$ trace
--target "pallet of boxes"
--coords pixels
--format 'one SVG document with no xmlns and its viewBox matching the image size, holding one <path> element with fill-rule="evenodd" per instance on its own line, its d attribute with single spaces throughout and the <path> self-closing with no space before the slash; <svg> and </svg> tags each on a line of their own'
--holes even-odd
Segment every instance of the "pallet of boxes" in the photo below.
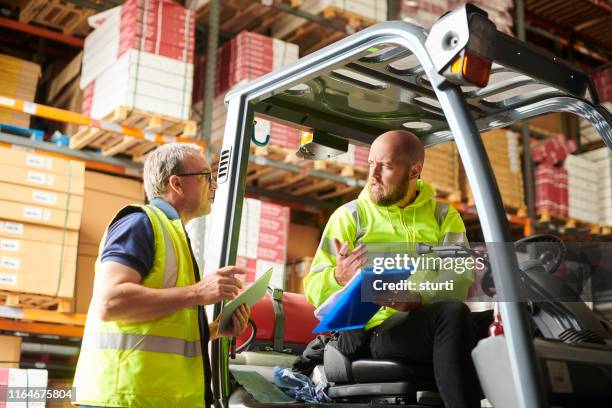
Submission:
<svg viewBox="0 0 612 408">
<path fill-rule="evenodd" d="M 87 313 L 92 294 L 95 271 L 95 264 L 104 233 L 109 223 L 119 210 L 129 204 L 144 204 L 144 191 L 142 182 L 138 180 L 91 171 L 85 171 L 82 220 L 78 246 L 75 305 L 75 311 L 79 313 Z"/>
<path fill-rule="evenodd" d="M 193 82 L 193 64 L 195 33 L 195 22 L 193 13 L 171 0 L 128 0 L 121 5 L 91 17 L 90 22 L 96 29 L 85 39 L 80 80 L 83 97 L 81 112 L 95 119 L 104 119 L 119 124 L 175 137 L 190 137 L 196 134 L 196 123 L 190 120 Z M 93 147 L 101 150 L 103 155 L 125 154 L 138 159 L 157 146 L 154 142 L 91 128 L 84 128 L 70 139 L 71 148 Z"/>
<path fill-rule="evenodd" d="M 302 56 L 307 55 L 352 33 L 366 27 L 387 19 L 387 0 L 303 0 L 298 8 L 305 12 L 334 22 L 341 30 L 332 28 L 304 18 L 288 14 L 276 21 L 271 28 L 271 33 L 275 38 L 279 38 L 299 45 Z"/>
<path fill-rule="evenodd" d="M 211 142 L 213 146 L 221 146 L 227 115 L 227 110 L 224 104 L 224 96 L 230 89 L 262 76 L 291 63 L 299 58 L 297 45 L 293 44 L 259 34 L 247 32 L 242 32 L 230 41 L 219 48 L 217 54 L 217 79 L 215 85 L 215 98 L 213 104 L 213 116 Z M 297 129 L 256 117 L 255 132 L 256 140 L 264 140 L 266 135 L 270 135 L 269 146 L 296 150 L 299 136 Z M 195 104 L 197 110 L 201 111 L 202 102 L 198 100 Z"/>
<path fill-rule="evenodd" d="M 290 219 L 290 211 L 288 207 L 247 197 L 243 205 L 241 224 L 237 254 L 236 265 L 244 268 L 248 271 L 244 281 L 248 283 L 252 282 L 272 267 L 273 272 L 270 284 L 275 287 L 285 289 L 287 247 Z"/>
<path fill-rule="evenodd" d="M 533 159 L 536 164 L 535 169 L 535 208 L 541 222 L 550 222 L 555 219 L 567 220 L 569 215 L 568 169 L 562 165 L 568 155 L 576 150 L 576 145 L 573 141 L 567 140 L 563 134 L 557 134 L 531 145 Z M 576 182 L 574 176 L 572 182 Z"/>
<path fill-rule="evenodd" d="M 28 102 L 34 101 L 36 95 L 37 85 L 41 75 L 41 71 L 40 66 L 34 63 L 6 55 L 0 54 L 0 96 L 18 99 Z M 30 115 L 26 113 L 3 109 L 0 109 L 0 124 L 4 124 L 24 128 L 30 128 Z"/>
<path fill-rule="evenodd" d="M 596 169 L 597 178 L 596 183 L 599 191 L 598 200 L 599 205 L 598 210 L 599 225 L 602 227 L 600 232 L 604 235 L 608 235 L 612 233 L 612 154 L 606 147 L 582 154 L 581 156 L 590 161 L 596 165 Z"/>
<path fill-rule="evenodd" d="M 83 208 L 84 178 L 84 163 L 7 148 L 0 148 L 0 298 L 4 305 L 55 310 L 65 312 L 72 311 L 74 296 L 78 238 Z"/>
<path fill-rule="evenodd" d="M 503 129 L 492 130 L 481 135 L 482 140 L 494 173 L 495 178 L 501 194 L 503 204 L 506 210 L 521 215 L 526 212 L 526 208 L 523 183 L 523 175 L 521 163 L 521 147 L 519 144 L 519 136 L 517 133 Z M 471 189 L 464 173 L 462 173 L 463 189 L 469 205 L 473 205 L 474 200 Z"/>
</svg>

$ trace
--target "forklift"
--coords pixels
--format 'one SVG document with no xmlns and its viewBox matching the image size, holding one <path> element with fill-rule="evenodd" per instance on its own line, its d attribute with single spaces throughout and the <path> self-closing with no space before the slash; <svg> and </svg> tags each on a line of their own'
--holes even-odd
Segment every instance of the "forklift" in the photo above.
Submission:
<svg viewBox="0 0 612 408">
<path fill-rule="evenodd" d="M 206 273 L 227 265 L 235 264 L 250 144 L 254 136 L 254 115 L 307 131 L 312 136 L 302 141 L 298 155 L 306 159 L 323 160 L 346 151 L 349 144 L 370 145 L 377 136 L 387 131 L 401 129 L 415 133 L 426 147 L 455 141 L 473 194 L 485 241 L 496 294 L 503 299 L 518 299 L 523 285 L 537 286 L 536 280 L 523 279 L 543 265 L 521 262 L 513 246 L 496 244 L 513 242 L 497 183 L 479 133 L 552 112 L 569 112 L 588 120 L 612 151 L 612 115 L 600 105 L 590 77 L 572 65 L 497 30 L 484 11 L 468 3 L 442 16 L 429 30 L 401 21 L 382 22 L 341 40 L 265 76 L 230 91 L 225 98 L 228 114 L 219 162 L 216 194 L 209 233 L 214 236 L 206 250 Z M 612 401 L 612 341 L 597 317 L 582 303 L 550 300 L 543 306 L 529 309 L 525 302 L 503 302 L 499 304 L 505 335 L 482 340 L 472 354 L 486 398 L 496 407 L 601 406 Z M 327 391 L 337 405 L 354 406 L 388 406 L 390 397 L 436 390 L 433 384 L 399 377 L 411 369 L 396 362 L 371 360 L 347 362 L 338 357 L 337 363 L 346 365 L 347 378 L 326 378 L 332 385 Z M 257 401 L 240 386 L 232 386 L 229 361 L 230 341 L 222 339 L 213 341 L 211 351 L 215 400 L 218 407 L 262 407 L 279 405 Z M 414 400 L 396 398 L 397 407 L 422 403 L 415 394 Z M 534 339 L 532 325 L 541 325 L 541 337 Z M 560 334 L 569 330 L 576 334 L 571 341 Z M 381 372 L 398 377 L 379 381 Z M 221 312 L 224 304 L 216 304 L 213 318 Z M 318 405 L 293 403 L 293 407 Z"/>
</svg>

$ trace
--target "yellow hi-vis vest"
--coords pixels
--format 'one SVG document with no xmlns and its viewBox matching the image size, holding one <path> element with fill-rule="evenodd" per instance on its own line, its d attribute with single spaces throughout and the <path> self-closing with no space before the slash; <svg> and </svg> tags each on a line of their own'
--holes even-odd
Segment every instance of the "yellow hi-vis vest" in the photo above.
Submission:
<svg viewBox="0 0 612 408">
<path fill-rule="evenodd" d="M 77 365 L 74 382 L 76 404 L 97 406 L 122 407 L 204 407 L 204 372 L 198 320 L 198 307 L 182 309 L 156 320 L 134 323 L 100 320 L 98 313 L 91 307 L 86 322 L 80 356 Z M 195 279 L 188 244 L 180 219 L 170 221 L 160 209 L 151 206 L 129 206 L 120 211 L 113 221 L 131 212 L 144 211 L 150 220 L 154 234 L 154 263 L 150 272 L 141 282 L 145 287 L 156 288 L 180 287 L 195 284 Z M 101 265 L 100 258 L 106 238 L 104 234 L 96 264 L 96 275 Z"/>
</svg>

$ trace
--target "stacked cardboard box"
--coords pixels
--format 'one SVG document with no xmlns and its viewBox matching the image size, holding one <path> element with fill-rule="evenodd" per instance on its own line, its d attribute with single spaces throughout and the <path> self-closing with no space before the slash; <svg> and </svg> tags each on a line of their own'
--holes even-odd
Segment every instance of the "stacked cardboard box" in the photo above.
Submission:
<svg viewBox="0 0 612 408">
<path fill-rule="evenodd" d="M 290 220 L 290 212 L 288 207 L 249 198 L 245 200 L 243 207 L 239 242 L 237 256 L 237 265 L 247 268 L 246 282 L 252 282 L 271 267 L 274 271 L 271 284 L 280 288 L 284 288 L 285 280 L 285 271 L 287 255 L 288 235 Z"/>
<path fill-rule="evenodd" d="M 213 119 L 211 140 L 214 145 L 221 145 L 227 113 L 224 103 L 224 96 L 227 91 L 234 87 L 264 75 L 297 60 L 298 56 L 298 46 L 277 39 L 273 39 L 256 33 L 242 32 L 229 42 L 219 48 L 217 56 L 217 81 L 215 87 L 215 99 L 213 105 Z M 266 134 L 271 136 L 270 144 L 283 147 L 294 148 L 298 146 L 298 133 L 296 129 L 258 118 L 255 129 L 257 140 L 264 140 Z"/>
<path fill-rule="evenodd" d="M 401 1 L 400 18 L 411 23 L 428 28 L 442 16 L 445 12 L 453 10 L 466 2 L 457 0 L 418 0 L 414 1 Z M 489 17 L 495 24 L 498 30 L 512 34 L 513 17 L 511 13 L 514 6 L 513 0 L 487 0 L 474 0 L 472 3 L 483 9 L 488 13 Z"/>
<path fill-rule="evenodd" d="M 290 263 L 287 267 L 287 275 L 285 291 L 290 292 L 304 294 L 303 281 L 305 277 L 310 271 L 312 263 L 313 257 L 305 257 Z"/>
<path fill-rule="evenodd" d="M 460 177 L 459 156 L 456 147 L 453 143 L 446 143 L 426 149 L 425 154 L 424 168 L 421 174 L 421 178 L 435 189 L 438 194 L 460 194 Z M 455 198 L 460 199 L 460 196 Z"/>
<path fill-rule="evenodd" d="M 333 10 L 333 13 L 345 14 L 351 18 L 361 18 L 368 21 L 385 21 L 387 18 L 387 0 L 303 0 L 300 9 L 308 13 L 315 15 L 323 15 L 327 12 Z M 286 37 L 309 21 L 305 19 L 291 15 L 286 15 L 278 20 L 272 27 L 272 35 L 278 38 L 282 38 Z"/>
<path fill-rule="evenodd" d="M 76 264 L 76 249 L 83 205 L 84 175 L 84 163 L 40 155 L 12 149 L 0 148 L 0 222 L 0 290 L 24 292 L 68 298 L 73 298 Z"/>
<path fill-rule="evenodd" d="M 83 218 L 78 245 L 77 272 L 75 298 L 75 308 L 77 313 L 86 313 L 90 303 L 93 286 L 95 263 L 98 253 L 100 242 L 108 224 L 119 210 L 127 205 L 144 202 L 144 193 L 142 183 L 136 180 L 90 171 L 85 171 L 85 187 L 83 199 Z"/>
<path fill-rule="evenodd" d="M 522 172 L 520 154 L 521 156 L 521 149 L 519 145 L 519 135 L 513 132 L 499 129 L 484 133 L 481 135 L 488 157 L 493 168 L 494 175 L 502 197 L 503 204 L 507 207 L 515 209 L 521 209 L 525 207 Z M 463 185 L 469 202 L 473 201 L 472 193 L 466 179 Z"/>
<path fill-rule="evenodd" d="M 594 73 L 592 77 L 601 103 L 606 102 L 612 101 L 612 66 L 608 65 L 606 67 L 599 70 Z"/>
<path fill-rule="evenodd" d="M 602 140 L 601 136 L 588 120 L 581 118 L 580 117 L 579 122 L 581 141 L 582 145 L 597 142 Z M 612 102 L 607 102 L 602 105 L 610 112 L 612 112 Z"/>
<path fill-rule="evenodd" d="M 36 94 L 37 86 L 41 73 L 40 66 L 36 64 L 6 55 L 0 54 L 0 96 L 19 99 L 26 101 L 34 101 Z M 0 123 L 26 128 L 30 128 L 30 115 L 22 112 L 0 109 Z"/>
<path fill-rule="evenodd" d="M 19 364 L 21 355 L 21 344 L 22 342 L 21 337 L 12 335 L 0 335 L 0 368 L 19 368 Z"/>
<path fill-rule="evenodd" d="M 193 57 L 195 33 L 194 14 L 171 0 L 128 0 L 123 5 L 103 13 L 96 22 L 99 26 L 86 38 L 84 50 L 80 85 L 84 92 L 82 112 L 96 118 L 101 118 L 120 106 L 124 106 L 183 119 L 189 119 L 193 78 Z"/>
<path fill-rule="evenodd" d="M 48 380 L 48 370 L 38 369 L 1 368 L 0 368 L 0 388 L 4 390 L 2 394 L 6 397 L 11 395 L 7 394 L 7 389 L 14 392 L 27 393 L 28 391 L 33 394 L 42 398 L 28 401 L 27 399 L 16 398 L 16 402 L 2 402 L 3 406 L 9 407 L 24 406 L 35 408 L 45 408 L 46 393 L 41 392 L 47 388 Z"/>
<path fill-rule="evenodd" d="M 368 168 L 369 166 L 368 161 L 370 146 L 365 146 L 355 145 L 354 150 L 354 166 L 361 168 Z"/>
<path fill-rule="evenodd" d="M 598 171 L 598 167 L 597 163 L 582 156 L 573 155 L 569 155 L 563 163 L 568 175 L 568 193 L 569 197 L 568 206 L 568 213 L 570 218 L 595 224 L 599 223 L 599 190 L 598 181 L 594 178 Z"/>
<path fill-rule="evenodd" d="M 593 162 L 597 165 L 597 171 L 593 177 L 597 179 L 599 194 L 599 224 L 607 227 L 612 226 L 612 154 L 607 147 L 604 147 L 584 154 L 581 156 Z"/>
<path fill-rule="evenodd" d="M 567 170 L 563 168 L 554 166 L 547 164 L 541 164 L 536 166 L 535 173 L 535 184 L 536 188 L 535 207 L 537 213 L 542 214 L 546 213 L 563 217 L 568 217 L 568 204 L 569 200 L 568 185 L 568 177 Z"/>
<path fill-rule="evenodd" d="M 562 162 L 568 155 L 576 150 L 576 145 L 575 141 L 566 139 L 564 135 L 561 134 L 549 137 L 531 146 L 533 160 L 537 163 L 541 163 L 550 165 L 554 165 Z"/>
<path fill-rule="evenodd" d="M 57 74 L 50 83 L 47 92 L 46 104 L 55 107 L 75 112 L 79 112 L 82 105 L 83 93 L 79 86 L 83 52 L 79 52 L 66 67 Z M 51 133 L 56 129 L 62 133 L 68 135 L 72 135 L 76 133 L 78 129 L 78 125 L 60 122 L 52 123 Z"/>
</svg>

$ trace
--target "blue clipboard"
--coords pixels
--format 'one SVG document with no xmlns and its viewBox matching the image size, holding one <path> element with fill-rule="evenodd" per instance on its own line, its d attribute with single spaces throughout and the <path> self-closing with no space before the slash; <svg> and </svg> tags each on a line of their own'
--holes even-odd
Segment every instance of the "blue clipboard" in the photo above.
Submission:
<svg viewBox="0 0 612 408">
<path fill-rule="evenodd" d="M 369 301 L 361 301 L 362 284 L 371 282 L 374 275 L 371 268 L 364 268 L 360 274 L 347 285 L 343 290 L 343 294 L 330 309 L 312 332 L 317 333 L 363 328 L 382 306 Z M 403 270 L 385 270 L 382 275 L 375 275 L 378 277 L 382 277 L 395 281 L 399 279 L 406 279 L 411 273 L 410 269 Z"/>
</svg>

